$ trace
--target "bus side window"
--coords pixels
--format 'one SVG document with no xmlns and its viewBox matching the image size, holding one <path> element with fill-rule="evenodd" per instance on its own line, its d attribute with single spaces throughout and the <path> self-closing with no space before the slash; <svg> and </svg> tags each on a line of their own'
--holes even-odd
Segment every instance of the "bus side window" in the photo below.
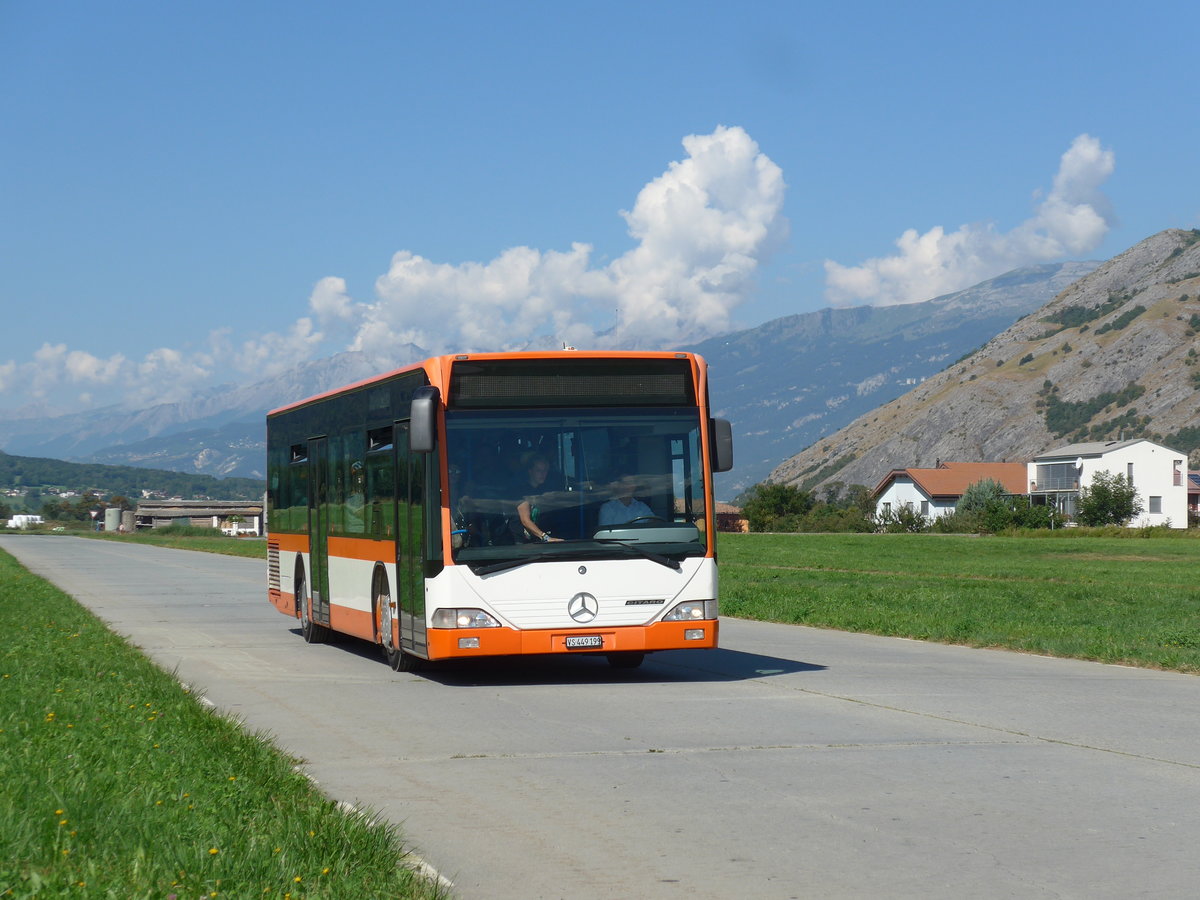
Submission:
<svg viewBox="0 0 1200 900">
<path fill-rule="evenodd" d="M 394 473 L 392 427 L 390 425 L 367 431 L 366 479 L 367 533 L 378 538 L 391 538 L 394 531 L 394 501 L 392 497 Z"/>
</svg>

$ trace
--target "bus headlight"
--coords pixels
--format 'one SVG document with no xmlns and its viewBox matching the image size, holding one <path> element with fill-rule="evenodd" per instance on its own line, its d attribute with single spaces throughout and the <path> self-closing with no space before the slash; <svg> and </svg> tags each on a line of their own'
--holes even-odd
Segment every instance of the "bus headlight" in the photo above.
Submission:
<svg viewBox="0 0 1200 900">
<path fill-rule="evenodd" d="M 473 608 L 451 608 L 447 609 L 439 609 L 434 612 L 431 621 L 432 627 L 439 628 L 481 628 L 500 627 L 499 623 L 490 615 L 481 609 Z"/>
<path fill-rule="evenodd" d="M 692 621 L 704 619 L 716 619 L 718 614 L 718 600 L 703 600 L 701 601 L 688 601 L 678 604 L 663 617 L 662 621 Z"/>
</svg>

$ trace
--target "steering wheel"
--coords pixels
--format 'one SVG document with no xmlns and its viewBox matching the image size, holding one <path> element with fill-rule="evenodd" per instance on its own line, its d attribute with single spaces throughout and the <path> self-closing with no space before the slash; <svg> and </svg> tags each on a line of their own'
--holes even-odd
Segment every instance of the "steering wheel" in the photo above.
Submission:
<svg viewBox="0 0 1200 900">
<path fill-rule="evenodd" d="M 646 522 L 660 522 L 665 524 L 667 520 L 655 515 L 649 516 L 639 516 L 623 524 L 630 525 Z"/>
</svg>

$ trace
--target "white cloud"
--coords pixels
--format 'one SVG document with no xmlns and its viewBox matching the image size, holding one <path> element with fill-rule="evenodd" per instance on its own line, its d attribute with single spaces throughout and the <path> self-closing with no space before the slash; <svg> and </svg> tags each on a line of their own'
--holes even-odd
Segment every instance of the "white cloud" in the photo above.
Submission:
<svg viewBox="0 0 1200 900">
<path fill-rule="evenodd" d="M 100 384 L 110 384 L 118 378 L 125 366 L 126 358 L 119 353 L 107 359 L 102 359 L 84 351 L 71 351 L 65 355 L 64 363 L 66 374 L 72 382 L 88 382 Z"/>
<path fill-rule="evenodd" d="M 1052 189 L 1035 210 L 1032 217 L 1007 233 L 998 232 L 993 225 L 964 225 L 949 234 L 939 225 L 920 235 L 915 229 L 908 229 L 895 241 L 900 253 L 887 257 L 870 259 L 858 266 L 845 267 L 831 260 L 826 260 L 827 299 L 834 304 L 865 302 L 882 305 L 922 301 L 972 285 L 1018 267 L 1086 254 L 1100 244 L 1113 220 L 1110 203 L 1099 188 L 1115 169 L 1114 152 L 1102 148 L 1099 141 L 1084 133 L 1076 138 L 1061 158 Z"/>
<path fill-rule="evenodd" d="M 785 186 L 781 172 L 742 128 L 721 126 L 710 134 L 689 136 L 682 140 L 686 155 L 641 189 L 631 210 L 621 212 L 635 245 L 606 266 L 593 266 L 591 245 L 575 241 L 568 250 L 541 250 L 520 246 L 504 250 L 488 262 L 437 263 L 405 249 L 395 254 L 387 271 L 376 280 L 374 302 L 355 302 L 341 277 L 324 277 L 315 284 L 308 300 L 308 312 L 285 330 L 235 342 L 228 327 L 212 331 L 201 349 L 157 348 L 138 361 L 119 354 L 104 358 L 60 344 L 44 344 L 28 362 L 0 364 L 0 393 L 29 394 L 42 403 L 72 384 L 90 388 L 73 395 L 75 401 L 143 406 L 187 398 L 203 387 L 237 378 L 265 378 L 343 346 L 385 356 L 398 344 L 414 343 L 432 352 L 558 346 L 560 341 L 582 348 L 672 347 L 729 329 L 733 309 L 749 297 L 758 267 L 787 233 L 782 211 Z"/>
<path fill-rule="evenodd" d="M 311 318 L 303 317 L 295 322 L 286 334 L 273 332 L 244 342 L 238 353 L 227 361 L 231 368 L 256 378 L 266 378 L 271 377 L 313 357 L 314 351 L 323 339 L 323 334 L 315 329 Z"/>
<path fill-rule="evenodd" d="M 127 383 L 127 401 L 135 405 L 146 405 L 183 400 L 193 396 L 198 389 L 209 384 L 214 374 L 219 375 L 221 371 L 209 353 L 186 352 L 166 347 L 153 350 L 132 367 L 135 374 Z"/>
<path fill-rule="evenodd" d="M 309 306 L 322 322 L 351 318 L 353 314 L 353 302 L 347 293 L 345 280 L 338 277 L 326 277 L 319 280 L 310 296 Z"/>
<path fill-rule="evenodd" d="M 569 252 L 512 247 L 488 262 L 437 263 L 406 250 L 397 253 L 376 286 L 377 302 L 350 306 L 344 300 L 344 284 L 332 292 L 336 300 L 320 299 L 320 309 L 330 308 L 342 319 L 353 313 L 358 327 L 350 348 L 381 353 L 396 343 L 414 343 L 433 351 L 507 349 L 562 342 L 582 347 L 663 347 L 696 340 L 729 328 L 731 311 L 749 296 L 758 266 L 785 235 L 787 226 L 781 214 L 785 188 L 782 173 L 741 127 L 718 127 L 712 134 L 688 136 L 683 143 L 688 155 L 641 190 L 631 211 L 621 213 L 638 245 L 605 267 L 592 267 L 590 244 L 573 243 Z"/>
</svg>

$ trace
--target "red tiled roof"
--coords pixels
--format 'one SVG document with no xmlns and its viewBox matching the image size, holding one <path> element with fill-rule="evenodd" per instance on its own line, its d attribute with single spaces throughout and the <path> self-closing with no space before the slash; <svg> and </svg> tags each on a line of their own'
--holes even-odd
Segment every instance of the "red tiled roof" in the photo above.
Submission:
<svg viewBox="0 0 1200 900">
<path fill-rule="evenodd" d="M 969 486 L 985 479 L 991 479 L 1000 483 L 1009 494 L 1028 494 L 1028 481 L 1027 466 L 1022 463 L 991 463 L 943 462 L 936 468 L 911 468 L 894 470 L 883 479 L 873 492 L 873 496 L 879 496 L 896 477 L 907 475 L 928 497 L 960 497 Z"/>
</svg>

